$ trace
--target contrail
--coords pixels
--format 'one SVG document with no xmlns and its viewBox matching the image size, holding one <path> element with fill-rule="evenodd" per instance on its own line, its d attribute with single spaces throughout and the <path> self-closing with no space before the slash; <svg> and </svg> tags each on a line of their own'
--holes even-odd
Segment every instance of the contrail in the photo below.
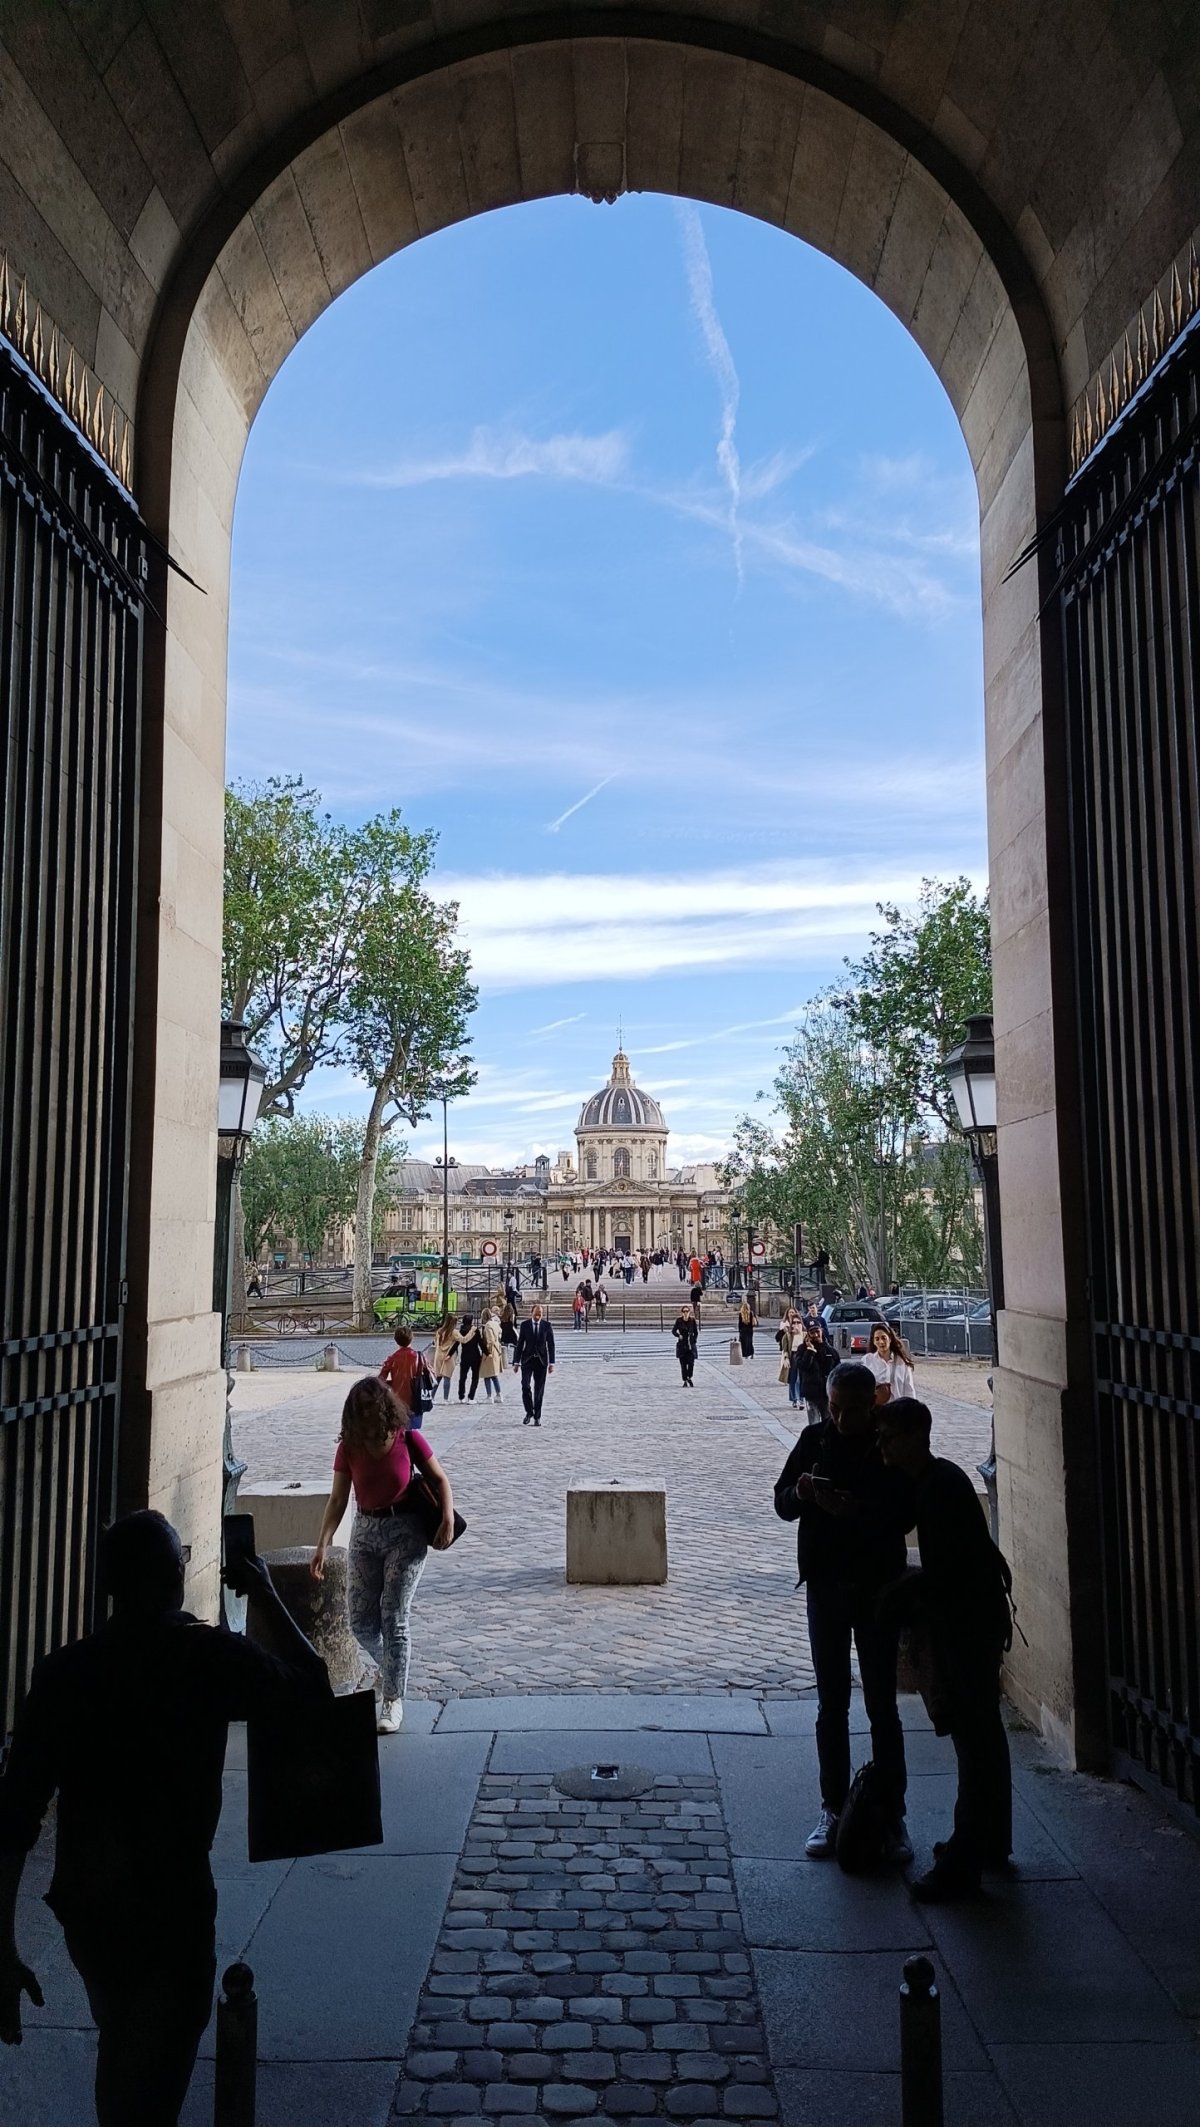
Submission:
<svg viewBox="0 0 1200 2127">
<path fill-rule="evenodd" d="M 617 772 L 614 771 L 602 779 L 582 797 L 570 806 L 552 822 L 548 824 L 546 832 L 557 833 L 565 822 L 586 805 L 610 783 L 614 780 Z"/>
<path fill-rule="evenodd" d="M 692 202 L 679 202 L 676 207 L 684 239 L 685 264 L 692 307 L 703 336 L 706 353 L 720 391 L 722 407 L 721 431 L 717 446 L 717 462 L 729 495 L 729 524 L 739 591 L 744 581 L 743 549 L 739 513 L 741 494 L 741 471 L 735 436 L 740 397 L 740 385 L 733 358 L 715 304 L 711 264 L 699 212 Z"/>
</svg>

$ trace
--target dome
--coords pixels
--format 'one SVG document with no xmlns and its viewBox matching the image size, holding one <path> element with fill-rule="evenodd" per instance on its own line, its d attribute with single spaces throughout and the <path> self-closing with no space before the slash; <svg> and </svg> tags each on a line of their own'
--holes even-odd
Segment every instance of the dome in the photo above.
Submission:
<svg viewBox="0 0 1200 2127">
<path fill-rule="evenodd" d="M 646 1130 L 666 1133 L 667 1126 L 658 1102 L 633 1083 L 628 1060 L 622 1049 L 613 1058 L 612 1073 L 608 1084 L 583 1105 L 576 1133 L 594 1130 Z"/>
</svg>

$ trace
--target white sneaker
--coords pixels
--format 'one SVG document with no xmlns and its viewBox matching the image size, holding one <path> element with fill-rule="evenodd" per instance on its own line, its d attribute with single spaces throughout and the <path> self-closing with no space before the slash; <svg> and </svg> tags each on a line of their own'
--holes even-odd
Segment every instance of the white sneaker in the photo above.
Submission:
<svg viewBox="0 0 1200 2127">
<path fill-rule="evenodd" d="M 377 1733 L 382 1735 L 395 1733 L 400 1729 L 403 1718 L 403 1702 L 399 1699 L 384 1699 L 377 1720 Z"/>
<path fill-rule="evenodd" d="M 805 1853 L 809 1858 L 824 1859 L 831 1858 L 835 1850 L 838 1820 L 837 1814 L 823 1807 L 818 1823 L 805 1841 Z"/>
</svg>

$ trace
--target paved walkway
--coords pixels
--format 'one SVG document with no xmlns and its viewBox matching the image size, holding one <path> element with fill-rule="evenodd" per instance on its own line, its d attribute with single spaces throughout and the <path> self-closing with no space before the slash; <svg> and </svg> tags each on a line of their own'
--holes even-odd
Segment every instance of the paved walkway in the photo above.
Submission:
<svg viewBox="0 0 1200 2127">
<path fill-rule="evenodd" d="M 1058 1772 L 1034 1737 L 1015 1732 L 1017 1873 L 968 1907 L 920 1910 L 898 1876 L 855 1880 L 801 1857 L 817 1794 L 812 1698 L 627 1693 L 409 1703 L 404 1731 L 380 1743 L 385 1838 L 380 1849 L 253 1867 L 246 1860 L 244 1738 L 234 1730 L 216 1860 L 220 1964 L 245 1955 L 255 1971 L 260 2007 L 259 2127 L 402 2127 L 407 2120 L 644 2123 L 779 2119 L 785 2127 L 899 2127 L 898 1987 L 907 1954 L 931 1955 L 941 1990 L 947 2127 L 1194 2127 L 1200 2116 L 1200 1848 L 1132 1788 Z M 19 1916 L 20 1941 L 44 1983 L 46 2010 L 28 2013 L 22 2050 L 0 2050 L 0 2119 L 41 2127 L 89 2121 L 94 2039 L 56 1927 L 38 1900 L 50 1867 L 45 1849 L 35 1857 Z M 954 1783 L 949 1747 L 929 1732 L 919 1705 L 905 1700 L 910 1821 L 921 1864 L 948 1821 Z M 572 1802 L 552 1784 L 556 1772 L 613 1764 L 642 1766 L 654 1784 L 629 1801 Z M 211 2030 L 184 2114 L 184 2127 L 209 2127 L 212 2117 Z M 854 1705 L 855 1759 L 865 1754 L 862 1706 Z"/>
<path fill-rule="evenodd" d="M 469 1532 L 451 1554 L 430 1556 L 414 1609 L 413 1693 L 430 1697 L 581 1689 L 797 1691 L 812 1684 L 802 1597 L 795 1592 L 795 1530 L 774 1517 L 771 1490 L 798 1428 L 769 1338 L 753 1363 L 730 1367 L 727 1337 L 705 1330 L 693 1392 L 682 1389 L 670 1339 L 652 1332 L 568 1331 L 558 1339 L 559 1362 L 548 1384 L 542 1428 L 523 1427 L 519 1380 L 507 1373 L 500 1407 L 439 1401 L 425 1429 L 450 1474 Z M 588 1590 L 565 1582 L 565 1494 L 572 1479 L 651 1478 L 667 1491 L 669 1579 L 665 1587 Z M 234 1399 L 236 1451 L 248 1464 L 246 1482 L 290 1480 L 327 1483 L 348 1376 L 271 1369 L 238 1377 Z M 987 1449 L 989 1418 L 979 1407 L 939 1395 L 933 1364 L 918 1377 L 938 1421 L 934 1445 L 972 1467 Z"/>
</svg>

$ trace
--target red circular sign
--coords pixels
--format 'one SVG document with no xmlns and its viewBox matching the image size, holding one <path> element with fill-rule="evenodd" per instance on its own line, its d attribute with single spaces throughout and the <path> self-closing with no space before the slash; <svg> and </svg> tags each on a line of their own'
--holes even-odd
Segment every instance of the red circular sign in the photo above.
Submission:
<svg viewBox="0 0 1200 2127">
<path fill-rule="evenodd" d="M 498 1253 L 497 1244 L 491 1240 L 485 1240 L 481 1245 L 481 1256 L 486 1259 L 495 1257 Z"/>
</svg>

